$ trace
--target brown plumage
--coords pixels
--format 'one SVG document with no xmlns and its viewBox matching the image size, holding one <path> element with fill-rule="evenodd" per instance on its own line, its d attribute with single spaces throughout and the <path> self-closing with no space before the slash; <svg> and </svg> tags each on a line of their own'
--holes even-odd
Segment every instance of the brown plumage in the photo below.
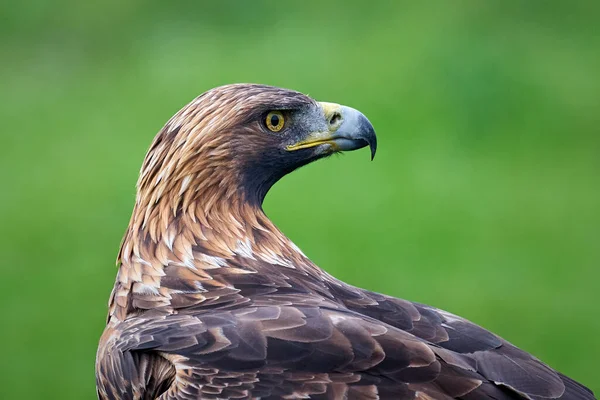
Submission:
<svg viewBox="0 0 600 400">
<path fill-rule="evenodd" d="M 446 399 L 594 399 L 590 391 L 497 336 L 457 316 L 426 306 L 353 287 L 333 278 L 310 261 L 264 214 L 260 205 L 269 188 L 284 175 L 305 164 L 339 151 L 352 150 L 369 145 L 374 153 L 376 142 L 372 125 L 356 110 L 329 103 L 319 103 L 297 92 L 260 85 L 230 85 L 207 91 L 177 113 L 157 135 L 142 165 L 134 211 L 118 257 L 120 268 L 110 300 L 108 322 L 99 344 L 96 367 L 99 399 Z"/>
</svg>

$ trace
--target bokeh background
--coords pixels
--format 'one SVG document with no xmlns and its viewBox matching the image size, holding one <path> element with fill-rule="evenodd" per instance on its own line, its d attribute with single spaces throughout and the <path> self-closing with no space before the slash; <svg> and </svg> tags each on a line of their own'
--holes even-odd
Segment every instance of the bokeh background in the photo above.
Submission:
<svg viewBox="0 0 600 400">
<path fill-rule="evenodd" d="M 474 320 L 600 393 L 600 280 L 600 2 L 335 2 L 254 2 L 31 1 L 0 4 L 0 182 L 0 301 L 1 327 L 0 397 L 7 399 L 95 399 L 94 364 L 97 341 L 103 329 L 107 301 L 117 269 L 113 263 L 133 205 L 136 177 L 149 142 L 169 117 L 195 96 L 212 87 L 231 82 L 257 82 L 297 89 L 321 100 L 339 102 L 360 109 L 371 119 L 379 135 L 379 152 L 373 163 L 365 150 L 315 163 L 285 178 L 271 192 L 264 207 L 273 220 L 318 264 L 342 280 L 371 289 L 439 307 Z"/>
</svg>

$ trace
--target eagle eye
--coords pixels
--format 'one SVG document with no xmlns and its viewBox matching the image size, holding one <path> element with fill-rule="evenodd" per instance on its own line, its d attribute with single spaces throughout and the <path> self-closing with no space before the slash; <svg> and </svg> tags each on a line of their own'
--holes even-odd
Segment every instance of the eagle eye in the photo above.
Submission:
<svg viewBox="0 0 600 400">
<path fill-rule="evenodd" d="M 271 111 L 266 115 L 265 123 L 268 129 L 273 132 L 279 132 L 284 126 L 285 121 L 284 117 L 282 113 L 278 111 Z"/>
</svg>

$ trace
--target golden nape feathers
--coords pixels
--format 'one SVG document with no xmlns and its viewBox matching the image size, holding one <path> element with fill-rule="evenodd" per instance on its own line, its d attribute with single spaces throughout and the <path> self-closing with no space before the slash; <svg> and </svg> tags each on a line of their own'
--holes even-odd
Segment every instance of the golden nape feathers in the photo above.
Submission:
<svg viewBox="0 0 600 400">
<path fill-rule="evenodd" d="M 306 164 L 339 151 L 348 151 L 370 146 L 373 156 L 377 144 L 372 124 L 358 110 L 332 103 L 320 103 L 298 92 L 268 86 L 247 84 L 222 86 L 202 94 L 171 118 L 154 139 L 142 166 L 134 209 L 118 256 L 119 270 L 110 299 L 107 325 L 100 342 L 95 369 L 99 399 L 385 399 L 594 399 L 590 391 L 495 335 L 462 318 L 437 309 L 350 286 L 330 276 L 309 260 L 266 216 L 260 207 L 269 188 L 283 176 Z"/>
</svg>

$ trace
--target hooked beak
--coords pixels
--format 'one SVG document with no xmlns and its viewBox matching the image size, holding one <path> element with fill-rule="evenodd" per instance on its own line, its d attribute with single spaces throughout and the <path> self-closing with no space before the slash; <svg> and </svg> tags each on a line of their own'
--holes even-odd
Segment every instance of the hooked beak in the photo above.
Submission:
<svg viewBox="0 0 600 400">
<path fill-rule="evenodd" d="M 327 129 L 311 133 L 304 139 L 297 143 L 287 146 L 287 151 L 293 151 L 310 148 L 322 145 L 328 145 L 331 152 L 350 151 L 369 146 L 371 151 L 371 160 L 375 156 L 377 145 L 377 141 L 374 129 L 372 125 L 369 121 L 362 113 L 355 109 L 337 104 L 322 102 L 320 104 L 327 125 Z"/>
</svg>

